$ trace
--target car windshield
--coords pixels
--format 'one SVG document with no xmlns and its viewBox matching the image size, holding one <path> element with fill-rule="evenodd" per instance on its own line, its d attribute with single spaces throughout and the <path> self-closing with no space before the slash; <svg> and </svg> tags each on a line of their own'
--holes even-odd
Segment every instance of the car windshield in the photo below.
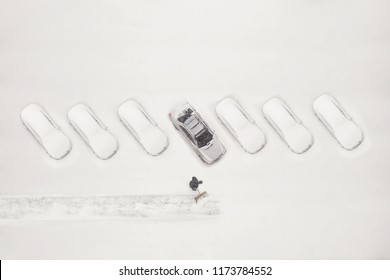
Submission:
<svg viewBox="0 0 390 280">
<path fill-rule="evenodd" d="M 190 108 L 187 109 L 183 111 L 181 116 L 179 118 L 178 116 L 178 121 L 182 123 L 185 123 L 186 120 L 191 117 L 191 116 L 193 112 L 194 111 Z"/>
<path fill-rule="evenodd" d="M 213 137 L 209 130 L 205 129 L 204 129 L 199 133 L 197 134 L 195 138 L 197 142 L 198 147 L 201 148 L 207 145 L 213 138 Z"/>
</svg>

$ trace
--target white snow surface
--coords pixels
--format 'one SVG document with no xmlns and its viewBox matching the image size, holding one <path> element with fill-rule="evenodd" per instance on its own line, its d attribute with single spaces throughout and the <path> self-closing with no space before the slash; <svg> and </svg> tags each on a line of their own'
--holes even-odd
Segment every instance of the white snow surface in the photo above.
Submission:
<svg viewBox="0 0 390 280">
<path fill-rule="evenodd" d="M 176 216 L 217 215 L 219 214 L 218 201 L 207 198 L 201 199 L 195 202 L 194 195 L 187 195 L 167 196 L 157 195 L 139 196 L 96 196 L 74 197 L 44 196 L 22 197 L 0 197 L 0 223 L 11 222 L 21 220 L 50 220 L 73 219 L 96 219 L 110 217 L 116 218 L 145 217 L 159 217 L 166 218 L 170 216 Z"/>
<path fill-rule="evenodd" d="M 0 259 L 305 259 L 390 259 L 390 109 L 390 16 L 390 2 L 385 0 L 337 1 L 259 1 L 201 0 L 192 2 L 175 0 L 160 1 L 140 0 L 97 1 L 1 0 L 0 5 L 0 195 L 6 197 L 57 196 L 62 197 L 129 196 L 181 196 L 193 195 L 187 184 L 193 175 L 204 181 L 200 188 L 219 201 L 219 215 L 166 215 L 142 217 L 101 217 L 97 219 L 17 219 L 0 225 Z M 168 115 L 175 105 L 188 100 L 203 116 L 227 148 L 227 154 L 213 166 L 204 165 L 173 128 Z M 277 95 L 293 109 L 314 136 L 315 144 L 305 153 L 299 156 L 290 151 L 264 119 L 261 111 L 263 103 Z M 268 140 L 266 146 L 256 155 L 247 154 L 215 118 L 215 104 L 226 96 L 234 97 L 263 130 Z M 148 156 L 119 121 L 117 111 L 120 104 L 129 98 L 137 99 L 167 135 L 171 144 L 164 153 L 156 157 Z M 21 123 L 20 111 L 31 102 L 41 104 L 70 138 L 74 148 L 63 160 L 55 161 L 49 157 Z M 331 93 L 354 119 L 366 136 L 364 142 L 354 151 L 343 150 L 312 112 L 312 102 L 324 92 Z M 96 157 L 68 123 L 66 112 L 79 101 L 89 105 L 118 141 L 120 148 L 112 158 L 104 161 Z"/>
</svg>

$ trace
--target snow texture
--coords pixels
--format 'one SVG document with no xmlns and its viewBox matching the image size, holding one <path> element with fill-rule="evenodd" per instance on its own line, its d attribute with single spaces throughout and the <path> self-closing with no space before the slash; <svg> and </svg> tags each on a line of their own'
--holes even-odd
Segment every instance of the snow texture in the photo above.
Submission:
<svg viewBox="0 0 390 280">
<path fill-rule="evenodd" d="M 83 0 L 52 1 L 0 0 L 0 195 L 15 198 L 45 197 L 43 207 L 51 208 L 52 217 L 42 208 L 34 208 L 34 199 L 27 203 L 30 214 L 21 209 L 18 200 L 1 199 L 0 208 L 13 222 L 0 226 L 0 259 L 308 259 L 390 259 L 390 109 L 390 0 L 269 1 L 259 0 L 235 1 L 229 0 L 167 1 L 123 0 Z M 219 162 L 210 166 L 202 163 L 173 127 L 168 115 L 177 105 L 186 101 L 192 103 L 228 150 Z M 155 196 L 197 195 L 187 186 L 193 175 L 204 182 L 200 188 L 219 201 L 219 215 L 195 215 L 189 204 L 173 211 L 167 207 L 160 211 L 138 211 L 149 206 L 122 203 L 105 205 L 99 196 Z M 50 158 L 24 127 L 19 117 L 22 110 L 30 103 L 40 103 L 71 140 L 74 148 L 65 158 L 57 161 Z M 353 118 L 366 135 L 360 147 L 350 151 L 343 149 L 315 116 L 312 107 L 313 101 L 324 92 L 332 94 Z M 315 143 L 308 151 L 299 155 L 292 152 L 265 120 L 262 111 L 263 105 L 275 95 L 285 100 L 313 135 Z M 232 96 L 263 130 L 269 141 L 258 154 L 247 154 L 216 118 L 215 105 L 226 96 Z M 119 106 L 130 97 L 137 100 L 166 134 L 170 143 L 168 150 L 156 157 L 149 156 L 121 123 L 117 114 Z M 120 145 L 118 152 L 108 160 L 98 159 L 69 124 L 67 113 L 77 103 L 87 103 L 108 128 Z M 73 202 L 52 202 L 48 196 L 78 198 Z M 62 220 L 81 217 L 85 214 L 97 220 Z M 62 219 L 46 221 L 56 215 Z M 33 217 L 45 221 L 27 221 Z"/>
<path fill-rule="evenodd" d="M 61 219 L 83 219 L 115 217 L 165 217 L 181 215 L 219 215 L 218 202 L 215 200 L 204 199 L 195 204 L 194 196 L 187 195 L 169 196 L 147 196 L 99 196 L 77 197 L 56 197 L 52 196 L 30 197 L 0 197 L 0 221 L 15 220 L 38 220 Z"/>
</svg>

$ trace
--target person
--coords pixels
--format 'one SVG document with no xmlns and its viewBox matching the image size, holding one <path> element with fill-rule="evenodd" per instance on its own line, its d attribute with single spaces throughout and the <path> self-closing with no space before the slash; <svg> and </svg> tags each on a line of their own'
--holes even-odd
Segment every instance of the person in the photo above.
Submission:
<svg viewBox="0 0 390 280">
<path fill-rule="evenodd" d="M 197 189 L 199 193 L 198 186 L 199 188 L 199 185 L 203 183 L 202 181 L 197 179 L 196 177 L 192 177 L 192 179 L 189 184 L 190 188 L 194 191 L 197 191 Z"/>
<path fill-rule="evenodd" d="M 192 177 L 192 179 L 189 183 L 190 188 L 194 191 L 197 191 L 198 193 L 199 194 L 194 197 L 195 201 L 197 204 L 199 200 L 208 196 L 207 192 L 205 191 L 201 193 L 198 188 L 200 184 L 204 183 L 202 181 L 197 179 L 196 177 Z"/>
</svg>

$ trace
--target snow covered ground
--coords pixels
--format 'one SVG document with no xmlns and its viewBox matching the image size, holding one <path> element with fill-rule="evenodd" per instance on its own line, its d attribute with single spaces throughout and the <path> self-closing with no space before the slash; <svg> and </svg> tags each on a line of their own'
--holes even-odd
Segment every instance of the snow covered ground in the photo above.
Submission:
<svg viewBox="0 0 390 280">
<path fill-rule="evenodd" d="M 390 81 L 388 77 L 390 70 L 390 3 L 386 1 L 243 1 L 201 0 L 190 3 L 177 0 L 91 1 L 1 0 L 0 8 L 0 195 L 6 197 L 183 196 L 193 195 L 187 184 L 193 175 L 205 181 L 202 186 L 218 204 L 218 215 L 167 215 L 140 217 L 101 217 L 97 219 L 15 219 L 0 224 L 0 258 L 65 258 L 186 259 L 199 258 L 246 259 L 250 258 L 291 259 L 390 258 L 390 129 Z M 186 100 L 192 103 L 202 114 L 227 148 L 226 156 L 214 166 L 205 166 L 176 132 L 169 120 L 168 113 L 178 103 Z M 315 117 L 311 107 L 313 100 L 323 92 L 332 93 L 366 133 L 360 148 L 350 152 L 343 150 Z M 31 102 L 40 103 L 71 138 L 74 149 L 61 162 L 50 159 L 23 126 L 19 116 L 22 109 Z M 227 95 L 235 97 L 267 135 L 268 141 L 264 149 L 254 155 L 246 154 L 216 119 L 214 108 L 217 102 Z M 293 154 L 266 122 L 261 113 L 262 104 L 275 95 L 282 97 L 302 120 L 314 136 L 314 146 L 303 155 Z M 67 122 L 66 113 L 77 102 L 84 102 L 92 108 L 119 141 L 119 152 L 107 161 L 97 159 Z M 116 110 L 123 101 L 131 97 L 138 100 L 169 137 L 170 145 L 162 155 L 155 157 L 148 156 L 118 119 Z"/>
<path fill-rule="evenodd" d="M 10 222 L 16 220 L 48 220 L 71 219 L 88 219 L 114 217 L 112 218 L 149 217 L 164 217 L 174 216 L 219 215 L 218 201 L 207 198 L 200 200 L 195 203 L 194 196 L 189 195 L 173 196 L 148 196 L 94 196 L 76 197 L 68 196 L 64 197 L 52 196 L 28 197 L 0 197 L 0 222 Z"/>
</svg>

